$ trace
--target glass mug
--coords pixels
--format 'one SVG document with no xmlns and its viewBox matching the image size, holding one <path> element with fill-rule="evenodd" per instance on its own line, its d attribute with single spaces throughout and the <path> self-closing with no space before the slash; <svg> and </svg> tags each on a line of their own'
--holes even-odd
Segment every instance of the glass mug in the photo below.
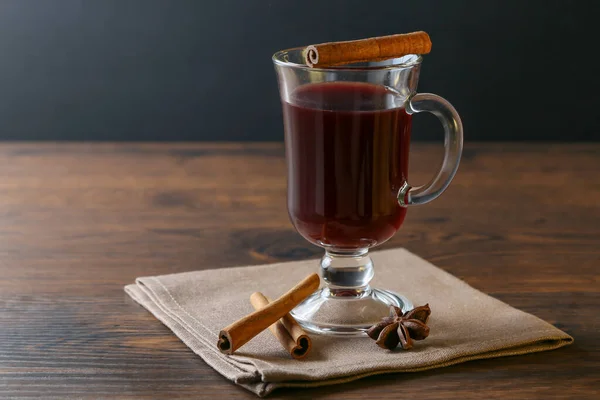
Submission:
<svg viewBox="0 0 600 400">
<path fill-rule="evenodd" d="M 326 68 L 310 68 L 304 64 L 301 47 L 277 52 L 272 58 L 276 69 L 283 110 L 287 167 L 287 195 L 289 216 L 296 230 L 308 241 L 325 249 L 320 265 L 321 276 L 326 286 L 313 294 L 293 310 L 292 314 L 305 329 L 317 333 L 351 335 L 360 335 L 389 312 L 389 305 L 401 307 L 405 312 L 414 306 L 406 297 L 386 290 L 372 288 L 368 285 L 374 275 L 374 266 L 368 250 L 390 239 L 400 227 L 410 206 L 424 204 L 438 197 L 447 187 L 457 171 L 462 150 L 463 132 L 459 115 L 449 102 L 434 94 L 416 93 L 422 57 L 418 55 L 410 55 L 382 62 L 362 63 Z M 436 176 L 426 185 L 413 187 L 407 182 L 412 114 L 429 111 L 438 117 L 445 131 L 445 153 L 442 165 Z"/>
</svg>

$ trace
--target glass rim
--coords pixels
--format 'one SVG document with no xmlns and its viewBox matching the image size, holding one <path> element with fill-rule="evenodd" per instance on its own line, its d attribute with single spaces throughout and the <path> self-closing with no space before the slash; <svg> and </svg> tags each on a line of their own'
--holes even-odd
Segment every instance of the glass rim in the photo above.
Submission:
<svg viewBox="0 0 600 400">
<path fill-rule="evenodd" d="M 283 59 L 283 55 L 291 52 L 301 52 L 306 47 L 295 47 L 277 51 L 272 56 L 272 60 L 274 64 L 281 66 L 289 67 L 313 71 L 327 72 L 352 71 L 368 71 L 389 70 L 409 68 L 421 64 L 423 59 L 422 55 L 418 54 L 408 54 L 401 57 L 414 56 L 414 58 L 407 62 L 388 65 L 376 66 L 352 66 L 352 64 L 339 66 L 325 67 L 311 67 L 307 65 L 284 60 Z"/>
</svg>

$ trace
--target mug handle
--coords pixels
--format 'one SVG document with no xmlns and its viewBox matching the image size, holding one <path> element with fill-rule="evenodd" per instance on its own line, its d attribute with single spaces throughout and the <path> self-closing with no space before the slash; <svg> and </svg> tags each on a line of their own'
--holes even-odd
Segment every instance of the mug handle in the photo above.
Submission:
<svg viewBox="0 0 600 400">
<path fill-rule="evenodd" d="M 411 115 L 415 113 L 426 112 L 434 114 L 439 120 L 444 128 L 445 136 L 444 144 L 445 152 L 442 165 L 436 176 L 428 183 L 421 186 L 413 187 L 405 181 L 396 196 L 401 207 L 425 204 L 439 197 L 451 182 L 458 168 L 463 146 L 463 128 L 461 120 L 456 110 L 448 101 L 441 97 L 430 93 L 418 93 L 409 98 L 405 107 L 407 113 Z"/>
</svg>

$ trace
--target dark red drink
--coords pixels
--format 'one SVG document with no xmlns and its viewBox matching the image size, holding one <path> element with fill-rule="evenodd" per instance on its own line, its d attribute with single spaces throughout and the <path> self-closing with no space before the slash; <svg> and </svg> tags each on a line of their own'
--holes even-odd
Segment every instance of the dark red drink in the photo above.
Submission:
<svg viewBox="0 0 600 400">
<path fill-rule="evenodd" d="M 339 249 L 349 249 L 369 247 L 387 241 L 402 224 L 407 210 L 399 206 L 396 195 L 407 178 L 411 117 L 403 108 L 403 99 L 392 91 L 380 86 L 364 83 L 331 82 L 303 85 L 290 95 L 291 101 L 283 104 L 288 165 L 288 208 L 291 219 L 297 230 L 310 241 Z"/>
</svg>

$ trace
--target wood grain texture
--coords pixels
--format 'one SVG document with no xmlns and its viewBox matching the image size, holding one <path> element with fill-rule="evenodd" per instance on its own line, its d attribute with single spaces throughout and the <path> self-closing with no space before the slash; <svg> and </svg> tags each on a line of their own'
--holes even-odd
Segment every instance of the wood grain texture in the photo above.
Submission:
<svg viewBox="0 0 600 400">
<path fill-rule="evenodd" d="M 0 144 L 0 366 L 0 398 L 90 398 L 256 398 L 223 378 L 185 347 L 169 330 L 125 295 L 122 287 L 140 276 L 316 257 L 321 252 L 296 234 L 287 218 L 285 195 L 285 161 L 281 144 Z M 552 352 L 472 362 L 422 373 L 377 376 L 342 385 L 298 391 L 277 390 L 271 398 L 296 397 L 338 399 L 391 398 L 595 398 L 600 392 L 600 144 L 468 144 L 456 179 L 441 198 L 425 206 L 410 209 L 402 229 L 383 248 L 403 246 L 493 296 L 551 322 L 575 337 L 575 344 Z M 411 181 L 415 184 L 426 182 L 439 163 L 442 146 L 415 143 L 411 158 Z"/>
</svg>

